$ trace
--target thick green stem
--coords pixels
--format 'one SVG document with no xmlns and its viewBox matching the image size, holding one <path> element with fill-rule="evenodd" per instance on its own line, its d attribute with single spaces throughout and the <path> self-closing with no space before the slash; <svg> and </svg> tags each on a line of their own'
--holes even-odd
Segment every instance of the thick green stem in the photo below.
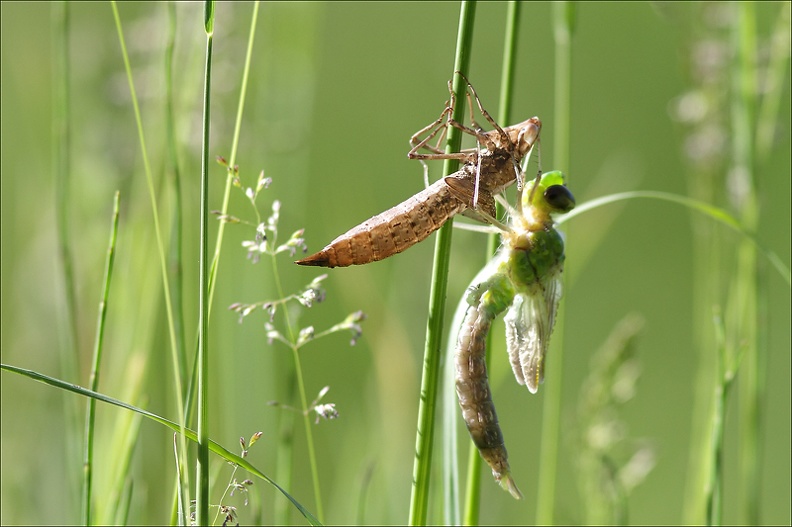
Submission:
<svg viewBox="0 0 792 527">
<path fill-rule="evenodd" d="M 435 418 L 437 406 L 437 393 L 441 359 L 441 350 L 451 238 L 453 221 L 449 220 L 438 232 L 435 249 L 423 367 L 416 439 L 416 454 L 414 464 L 409 519 L 409 525 L 425 525 L 428 513 L 429 491 Z M 475 13 L 475 1 L 464 1 L 461 5 L 454 69 L 466 74 L 468 69 Z M 452 87 L 458 102 L 452 117 L 461 123 L 464 118 L 464 92 L 466 86 L 461 78 L 454 73 Z M 446 151 L 459 151 L 461 143 L 461 134 L 457 128 L 449 127 Z M 458 167 L 458 160 L 445 160 L 443 174 L 453 173 Z"/>
</svg>

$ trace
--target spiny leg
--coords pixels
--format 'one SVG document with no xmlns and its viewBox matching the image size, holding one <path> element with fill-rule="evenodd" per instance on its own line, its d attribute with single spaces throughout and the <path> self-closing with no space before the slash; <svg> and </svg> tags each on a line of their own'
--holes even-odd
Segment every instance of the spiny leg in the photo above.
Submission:
<svg viewBox="0 0 792 527">
<path fill-rule="evenodd" d="M 473 102 L 471 97 L 470 90 L 466 89 L 465 91 L 468 103 L 468 108 L 471 126 L 473 128 L 480 133 L 485 133 L 484 129 L 479 125 L 475 119 L 473 109 Z M 467 86 L 470 86 L 469 82 Z"/>
<path fill-rule="evenodd" d="M 455 156 L 457 153 L 445 154 L 440 145 L 445 137 L 449 125 L 475 137 L 479 143 L 484 143 L 490 151 L 496 146 L 491 139 L 473 119 L 472 103 L 468 103 L 473 129 L 455 120 L 452 116 L 456 103 L 456 98 L 450 80 L 448 84 L 450 100 L 438 119 L 412 136 L 410 143 L 413 147 L 407 155 L 412 159 L 446 159 L 450 158 L 438 156 Z M 485 116 L 496 128 L 500 134 L 506 134 L 483 109 L 475 91 L 465 77 L 459 73 L 473 92 L 479 108 Z M 429 141 L 442 131 L 435 146 L 428 145 Z M 434 153 L 430 154 L 418 154 L 417 150 L 424 148 Z M 431 132 L 423 141 L 417 140 L 422 134 L 431 130 Z M 470 101 L 470 96 L 466 88 L 466 95 Z M 459 157 L 449 157 L 454 160 Z M 447 120 L 443 121 L 447 115 Z"/>
<path fill-rule="evenodd" d="M 424 155 L 416 153 L 418 149 L 425 148 L 436 154 L 441 154 L 444 152 L 438 148 L 439 147 L 426 144 L 442 129 L 437 145 L 442 141 L 446 134 L 447 125 L 442 123 L 444 117 L 451 107 L 448 104 L 437 120 L 414 134 L 410 140 L 411 149 L 408 153 L 408 158 L 413 159 L 418 158 L 423 168 L 425 189 L 429 187 L 429 167 L 422 157 L 417 157 Z M 429 130 L 433 130 L 424 140 L 418 141 L 419 136 Z"/>
<path fill-rule="evenodd" d="M 439 146 L 446 134 L 448 124 L 444 120 L 446 116 L 451 114 L 453 110 L 453 101 L 450 102 L 436 120 L 417 132 L 411 137 L 410 142 L 412 147 L 408 155 L 409 158 L 417 158 L 417 151 L 424 148 L 436 154 L 442 154 L 443 150 L 439 148 Z M 428 144 L 439 132 L 442 132 L 435 146 Z M 419 136 L 432 130 L 423 140 L 419 140 Z"/>
<path fill-rule="evenodd" d="M 411 149 L 408 153 L 408 158 L 422 160 L 456 159 L 462 161 L 467 161 L 469 157 L 476 150 L 470 149 L 464 149 L 458 152 L 447 153 L 440 147 L 447 135 L 449 125 L 459 128 L 455 120 L 451 117 L 456 103 L 450 80 L 448 84 L 451 97 L 444 109 L 436 120 L 414 134 L 410 140 Z M 477 136 L 476 132 L 462 127 L 462 131 Z M 428 150 L 431 153 L 418 153 L 421 148 Z M 421 135 L 429 132 L 425 139 L 420 139 Z M 437 139 L 434 145 L 429 143 L 436 137 Z"/>
<path fill-rule="evenodd" d="M 505 148 L 512 158 L 516 180 L 519 188 L 522 183 L 522 173 L 519 169 L 519 164 L 514 153 L 514 146 L 508 134 L 500 127 L 483 107 L 475 89 L 466 77 L 457 71 L 460 76 L 466 83 L 465 93 L 468 100 L 469 111 L 472 127 L 467 126 L 455 120 L 452 116 L 456 102 L 451 80 L 448 84 L 450 98 L 445 108 L 438 118 L 412 136 L 410 142 L 412 147 L 408 154 L 408 158 L 421 160 L 424 170 L 424 177 L 425 185 L 429 186 L 428 167 L 423 160 L 455 159 L 468 162 L 472 161 L 476 163 L 475 178 L 471 205 L 475 211 L 479 209 L 482 158 L 480 154 L 483 145 L 488 152 L 493 152 L 499 148 Z M 446 138 L 449 125 L 463 132 L 476 138 L 477 145 L 475 149 L 463 150 L 459 152 L 445 153 L 440 148 L 441 143 Z M 475 100 L 480 112 L 495 128 L 500 139 L 500 146 L 495 140 L 492 133 L 485 132 L 475 120 L 471 96 L 471 92 Z M 432 153 L 424 154 L 417 153 L 422 147 Z M 427 136 L 422 141 L 419 137 L 428 132 Z M 433 145 L 429 144 L 435 137 L 438 141 Z"/>
<path fill-rule="evenodd" d="M 469 135 L 475 137 L 481 149 L 481 143 L 485 143 L 489 151 L 493 150 L 496 146 L 490 137 L 486 133 L 467 126 L 450 117 L 442 124 L 442 117 L 415 134 L 411 138 L 410 143 L 413 147 L 408 154 L 409 159 L 425 159 L 429 160 L 446 159 L 466 159 L 471 153 L 475 153 L 478 149 L 464 149 L 459 152 L 453 153 L 446 153 L 439 148 L 440 140 L 435 147 L 425 144 L 436 135 L 442 131 L 440 139 L 445 138 L 448 126 L 452 126 Z M 433 127 L 437 127 L 427 138 L 419 142 L 417 141 L 419 135 Z M 420 154 L 417 152 L 421 147 L 434 152 L 429 154 Z"/>
<path fill-rule="evenodd" d="M 512 142 L 509 136 L 497 122 L 492 117 L 482 104 L 475 89 L 467 78 L 461 72 L 455 72 L 464 79 L 473 95 L 480 112 L 499 134 L 501 143 L 511 154 L 514 168 L 518 191 L 522 190 L 523 182 L 523 171 L 520 167 L 517 159 L 514 154 L 515 145 Z M 473 118 L 472 113 L 472 105 L 469 101 L 469 106 L 471 113 L 471 122 L 480 129 Z M 537 157 L 538 159 L 540 150 L 538 147 L 538 137 L 537 139 Z M 517 144 L 519 144 L 522 137 L 524 130 L 518 138 Z M 521 205 L 518 199 L 518 208 L 521 209 Z M 539 171 L 539 177 L 541 174 L 541 167 Z M 478 170 L 477 172 L 477 185 L 478 183 Z M 468 99 L 470 102 L 470 97 L 468 92 Z"/>
<path fill-rule="evenodd" d="M 457 71 L 455 72 L 461 76 L 474 96 L 478 109 L 485 118 L 493 127 L 498 133 L 501 139 L 502 144 L 509 145 L 510 150 L 514 148 L 508 136 L 502 128 L 491 116 L 488 111 L 484 109 L 475 89 L 467 78 L 461 72 Z"/>
<path fill-rule="evenodd" d="M 493 151 L 497 146 L 490 137 L 475 120 L 473 114 L 473 105 L 471 99 L 471 92 L 475 100 L 479 111 L 498 133 L 500 140 L 501 146 L 506 148 L 510 154 L 515 168 L 515 174 L 519 189 L 521 182 L 521 172 L 517 168 L 519 164 L 514 155 L 514 147 L 509 136 L 491 116 L 488 111 L 484 108 L 475 89 L 465 75 L 458 71 L 455 72 L 466 82 L 467 86 L 466 93 L 470 115 L 471 124 L 476 129 L 468 129 L 467 132 L 475 131 L 479 149 L 483 142 L 489 151 Z M 477 208 L 478 200 L 481 166 L 481 157 L 479 156 L 476 173 L 476 183 L 473 202 L 474 208 Z"/>
<path fill-rule="evenodd" d="M 472 154 L 479 158 L 478 153 L 482 141 L 486 143 L 489 150 L 494 148 L 492 141 L 483 131 L 470 128 L 459 123 L 451 117 L 456 103 L 456 98 L 453 91 L 451 81 L 449 81 L 448 86 L 450 98 L 440 116 L 434 121 L 414 134 L 410 140 L 411 149 L 408 153 L 408 158 L 420 160 L 423 166 L 425 186 L 429 187 L 428 168 L 424 160 L 454 159 L 467 162 Z M 446 153 L 440 147 L 447 135 L 449 125 L 459 129 L 463 132 L 476 137 L 477 143 L 477 149 L 465 149 L 459 152 Z M 423 148 L 431 152 L 423 154 L 417 151 Z M 437 136 L 437 142 L 433 145 L 429 143 Z M 423 139 L 419 138 L 428 131 L 428 135 Z M 480 159 L 477 160 L 480 166 Z"/>
<path fill-rule="evenodd" d="M 449 158 L 440 147 L 446 136 L 448 127 L 447 120 L 452 113 L 455 105 L 455 96 L 449 84 L 450 99 L 446 102 L 446 106 L 437 119 L 414 134 L 410 139 L 411 150 L 408 153 L 408 158 L 413 159 L 418 159 L 421 163 L 423 168 L 425 188 L 429 186 L 428 166 L 424 160 L 427 159 L 447 159 Z M 433 153 L 427 154 L 419 154 L 417 151 L 423 148 Z M 457 154 L 452 154 L 451 158 L 458 159 L 464 159 Z M 428 143 L 439 134 L 434 145 Z M 427 132 L 430 132 L 424 139 L 420 140 L 420 136 Z"/>
</svg>

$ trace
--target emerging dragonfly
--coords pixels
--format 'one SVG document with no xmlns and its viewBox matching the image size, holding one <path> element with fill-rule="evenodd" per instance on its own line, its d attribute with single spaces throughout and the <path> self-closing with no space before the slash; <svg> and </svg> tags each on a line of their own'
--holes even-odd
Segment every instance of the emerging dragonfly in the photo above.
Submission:
<svg viewBox="0 0 792 527">
<path fill-rule="evenodd" d="M 493 320 L 508 307 L 505 319 L 507 347 L 513 371 L 519 384 L 523 384 L 534 394 L 543 380 L 544 361 L 561 294 L 561 274 L 565 256 L 562 236 L 555 229 L 551 214 L 567 212 L 574 208 L 575 199 L 566 187 L 562 172 L 553 171 L 539 176 L 529 188 L 524 189 L 516 211 L 511 211 L 510 225 L 506 226 L 490 217 L 491 223 L 502 230 L 503 245 L 494 260 L 474 281 L 466 293 L 467 308 L 459 334 L 455 354 L 457 396 L 471 438 L 490 467 L 496 480 L 518 500 L 522 496 L 511 477 L 507 454 L 488 383 L 485 359 L 485 339 Z"/>
<path fill-rule="evenodd" d="M 460 170 L 438 181 L 396 206 L 371 218 L 338 237 L 319 252 L 295 262 L 301 265 L 336 267 L 364 264 L 380 260 L 401 252 L 424 239 L 440 227 L 451 217 L 460 212 L 479 221 L 495 216 L 495 196 L 516 181 L 523 181 L 520 163 L 538 141 L 541 123 L 537 116 L 518 124 L 501 128 L 483 107 L 472 85 L 465 79 L 467 86 L 472 94 L 481 113 L 494 129 L 486 133 L 473 119 L 473 109 L 470 103 L 471 127 L 466 126 L 451 118 L 455 103 L 454 95 L 449 81 L 450 100 L 437 120 L 413 135 L 410 142 L 413 146 L 408 154 L 408 158 L 423 160 L 446 159 L 458 159 L 464 163 Z M 476 138 L 478 147 L 445 154 L 440 147 L 450 125 Z M 423 148 L 431 153 L 418 153 Z M 435 146 L 429 143 L 437 137 Z"/>
</svg>

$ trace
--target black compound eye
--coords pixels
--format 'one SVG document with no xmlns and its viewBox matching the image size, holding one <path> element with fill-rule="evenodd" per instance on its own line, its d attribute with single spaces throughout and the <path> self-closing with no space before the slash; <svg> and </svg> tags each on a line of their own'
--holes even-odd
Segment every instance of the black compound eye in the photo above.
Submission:
<svg viewBox="0 0 792 527">
<path fill-rule="evenodd" d="M 567 212 L 573 209 L 575 205 L 575 199 L 569 190 L 564 185 L 554 185 L 547 188 L 543 194 L 549 206 L 558 212 Z"/>
</svg>

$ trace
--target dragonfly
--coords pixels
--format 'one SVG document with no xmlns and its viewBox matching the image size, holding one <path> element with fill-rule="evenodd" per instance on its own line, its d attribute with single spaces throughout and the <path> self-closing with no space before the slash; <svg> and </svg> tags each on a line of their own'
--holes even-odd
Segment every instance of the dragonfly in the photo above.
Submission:
<svg viewBox="0 0 792 527">
<path fill-rule="evenodd" d="M 483 222 L 495 215 L 495 196 L 515 182 L 522 182 L 521 161 L 528 156 L 539 139 L 541 121 L 536 116 L 517 124 L 501 128 L 483 107 L 474 88 L 461 73 L 457 72 L 467 82 L 466 93 L 469 103 L 471 125 L 467 126 L 451 118 L 456 102 L 450 80 L 448 84 L 451 96 L 439 118 L 412 136 L 408 158 L 421 160 L 456 159 L 463 163 L 458 171 L 441 179 L 399 204 L 369 219 L 336 238 L 320 251 L 295 262 L 300 265 L 334 267 L 365 264 L 383 259 L 403 251 L 423 240 L 439 228 L 450 218 L 459 213 Z M 450 126 L 476 138 L 477 147 L 446 154 L 440 147 Z M 494 130 L 486 131 L 474 121 L 471 92 L 479 110 Z M 425 163 L 425 181 L 429 184 Z"/>
<path fill-rule="evenodd" d="M 488 220 L 501 231 L 502 245 L 494 259 L 476 278 L 466 292 L 465 300 L 468 305 L 458 336 L 455 351 L 456 390 L 463 417 L 470 435 L 481 455 L 491 468 L 496 481 L 519 500 L 522 496 L 511 476 L 507 453 L 488 382 L 485 358 L 485 340 L 494 319 L 505 311 L 506 341 L 512 369 L 519 384 L 526 386 L 531 393 L 536 393 L 544 377 L 545 358 L 561 294 L 561 275 L 565 258 L 563 237 L 554 227 L 553 214 L 569 212 L 575 205 L 574 197 L 565 184 L 564 175 L 556 170 L 536 176 L 529 191 L 523 190 L 515 210 L 510 211 L 510 223 L 505 225 L 492 218 Z"/>
</svg>

